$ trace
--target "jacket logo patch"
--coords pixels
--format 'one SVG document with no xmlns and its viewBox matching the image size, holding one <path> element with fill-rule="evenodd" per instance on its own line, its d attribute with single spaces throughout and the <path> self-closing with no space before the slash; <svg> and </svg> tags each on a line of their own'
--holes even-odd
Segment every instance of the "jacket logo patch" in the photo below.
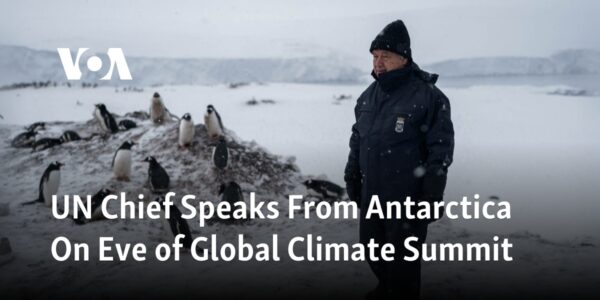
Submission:
<svg viewBox="0 0 600 300">
<path fill-rule="evenodd" d="M 404 131 L 404 127 L 405 119 L 404 117 L 398 117 L 396 121 L 395 130 L 395 132 L 400 133 L 402 133 Z"/>
</svg>

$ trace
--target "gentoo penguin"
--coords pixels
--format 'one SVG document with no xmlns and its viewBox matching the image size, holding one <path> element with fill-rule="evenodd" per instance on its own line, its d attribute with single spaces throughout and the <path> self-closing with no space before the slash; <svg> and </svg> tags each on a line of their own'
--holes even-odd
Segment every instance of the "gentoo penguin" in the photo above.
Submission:
<svg viewBox="0 0 600 300">
<path fill-rule="evenodd" d="M 57 194 L 60 182 L 60 168 L 65 165 L 60 162 L 56 161 L 48 165 L 42 176 L 40 180 L 38 198 L 35 200 L 28 202 L 22 204 L 26 205 L 29 204 L 33 204 L 39 202 L 43 203 L 47 206 L 51 206 L 52 196 L 53 195 Z"/>
<path fill-rule="evenodd" d="M 310 194 L 315 197 L 330 201 L 340 200 L 344 194 L 344 189 L 338 185 L 334 183 L 324 180 L 309 179 L 303 182 Z"/>
<path fill-rule="evenodd" d="M 64 143 L 71 141 L 74 141 L 81 140 L 81 138 L 77 132 L 69 130 L 68 130 L 64 132 L 63 133 L 60 138 L 61 142 Z"/>
<path fill-rule="evenodd" d="M 33 131 L 44 130 L 46 125 L 45 122 L 36 122 L 30 125 L 26 128 L 26 131 Z"/>
<path fill-rule="evenodd" d="M 35 151 L 39 151 L 54 147 L 55 146 L 62 144 L 62 140 L 58 138 L 43 138 L 34 142 L 32 146 L 34 152 Z"/>
<path fill-rule="evenodd" d="M 11 146 L 17 148 L 23 148 L 32 147 L 34 144 L 36 135 L 37 135 L 39 130 L 45 130 L 45 122 L 36 122 L 25 128 L 25 132 L 21 133 L 12 139 Z"/>
<path fill-rule="evenodd" d="M 186 112 L 182 117 L 180 121 L 179 130 L 179 143 L 180 147 L 189 147 L 192 143 L 195 133 L 195 128 L 190 114 Z"/>
<path fill-rule="evenodd" d="M 94 116 L 101 128 L 105 133 L 114 133 L 118 132 L 118 127 L 116 122 L 114 118 L 106 108 L 105 104 L 99 103 L 101 104 L 96 104 L 96 108 L 94 112 Z"/>
<path fill-rule="evenodd" d="M 133 121 L 128 119 L 124 119 L 120 121 L 119 120 L 118 126 L 121 131 L 126 131 L 131 129 L 137 127 L 137 124 Z"/>
<path fill-rule="evenodd" d="M 224 129 L 220 115 L 218 113 L 212 105 L 208 105 L 206 113 L 204 117 L 204 121 L 209 137 L 215 138 L 224 134 Z"/>
<path fill-rule="evenodd" d="M 113 172 L 114 176 L 117 180 L 130 181 L 131 167 L 132 162 L 131 159 L 131 147 L 136 144 L 130 140 L 124 142 L 115 152 L 111 165 Z"/>
<path fill-rule="evenodd" d="M 101 206 L 103 199 L 112 194 L 113 193 L 109 189 L 103 188 L 93 195 L 91 199 L 91 213 L 92 215 L 90 220 L 86 220 L 81 213 L 78 216 L 78 218 L 73 218 L 74 222 L 79 225 L 82 225 L 95 220 L 103 219 L 104 215 L 102 213 Z"/>
<path fill-rule="evenodd" d="M 244 199 L 241 188 L 235 181 L 229 181 L 231 182 L 221 184 L 220 188 L 219 189 L 219 194 L 221 197 L 221 202 L 227 202 L 231 204 L 232 206 L 236 203 L 240 201 L 244 202 Z"/>
<path fill-rule="evenodd" d="M 12 139 L 11 143 L 11 146 L 17 148 L 23 148 L 32 147 L 35 142 L 35 136 L 39 133 L 36 131 L 28 131 L 21 133 Z"/>
<path fill-rule="evenodd" d="M 165 212 L 166 208 L 162 197 L 159 197 L 154 200 L 161 204 L 161 219 L 163 223 L 163 229 L 165 233 L 166 238 L 168 242 L 172 242 L 177 235 L 182 234 L 185 236 L 181 241 L 184 248 L 190 249 L 193 241 L 190 229 L 188 224 L 186 220 L 182 218 L 182 214 L 176 205 L 171 205 L 169 208 L 169 218 L 166 218 L 166 214 Z"/>
<path fill-rule="evenodd" d="M 147 156 L 143 161 L 149 163 L 148 176 L 148 181 L 150 188 L 153 193 L 163 193 L 168 191 L 170 178 L 164 168 L 159 164 L 153 156 Z"/>
<path fill-rule="evenodd" d="M 219 169 L 222 170 L 226 168 L 228 163 L 229 155 L 229 150 L 226 143 L 225 137 L 221 136 L 217 145 L 213 148 L 212 157 L 212 161 L 214 166 Z"/>
<path fill-rule="evenodd" d="M 159 93 L 155 92 L 152 99 L 151 98 L 151 103 L 149 111 L 151 120 L 156 124 L 161 124 L 166 121 L 167 121 L 169 116 L 166 108 Z"/>
</svg>

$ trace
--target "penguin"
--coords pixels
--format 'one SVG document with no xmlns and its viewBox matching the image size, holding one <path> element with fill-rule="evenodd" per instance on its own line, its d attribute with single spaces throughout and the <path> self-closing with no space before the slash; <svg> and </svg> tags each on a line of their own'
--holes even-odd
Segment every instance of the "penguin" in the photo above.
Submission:
<svg viewBox="0 0 600 300">
<path fill-rule="evenodd" d="M 161 124 L 166 121 L 168 120 L 168 113 L 166 108 L 159 93 L 155 92 L 152 99 L 151 98 L 151 103 L 149 111 L 151 119 L 155 124 Z"/>
<path fill-rule="evenodd" d="M 28 131 L 24 132 L 19 134 L 20 135 L 15 136 L 11 142 L 11 146 L 15 148 L 26 148 L 31 147 L 33 146 L 35 142 L 35 138 L 38 133 L 37 131 Z"/>
<path fill-rule="evenodd" d="M 218 143 L 213 149 L 212 155 L 212 159 L 213 165 L 217 168 L 221 170 L 223 170 L 227 167 L 228 163 L 229 154 L 229 150 L 226 143 L 225 137 L 221 136 Z"/>
<path fill-rule="evenodd" d="M 159 197 L 154 200 L 159 202 L 161 206 L 161 219 L 163 223 L 163 228 L 167 241 L 173 241 L 176 236 L 180 234 L 184 234 L 184 238 L 181 241 L 184 248 L 186 249 L 190 249 L 193 241 L 191 232 L 189 226 L 187 222 L 182 216 L 181 212 L 176 205 L 169 206 L 169 218 L 166 218 L 166 207 L 162 197 Z"/>
<path fill-rule="evenodd" d="M 221 117 L 213 106 L 208 104 L 206 113 L 204 117 L 204 121 L 209 137 L 216 138 L 224 134 L 224 129 Z"/>
<path fill-rule="evenodd" d="M 44 122 L 36 122 L 32 124 L 25 128 L 26 131 L 34 131 L 45 130 L 46 123 Z"/>
<path fill-rule="evenodd" d="M 55 146 L 60 145 L 62 144 L 62 140 L 58 138 L 43 138 L 34 142 L 32 146 L 34 152 L 35 151 L 39 151 L 51 148 Z"/>
<path fill-rule="evenodd" d="M 56 161 L 48 165 L 43 174 L 40 180 L 39 187 L 38 198 L 32 201 L 23 203 L 23 205 L 33 204 L 38 202 L 43 203 L 47 206 L 51 206 L 52 196 L 53 195 L 57 194 L 60 183 L 60 168 L 65 165 L 58 161 Z"/>
<path fill-rule="evenodd" d="M 132 161 L 131 160 L 131 147 L 136 143 L 130 140 L 124 142 L 115 152 L 111 165 L 113 172 L 114 176 L 117 180 L 128 181 L 130 180 L 131 168 Z"/>
<path fill-rule="evenodd" d="M 92 215 L 90 220 L 85 219 L 82 214 L 79 214 L 77 219 L 74 216 L 73 221 L 78 225 L 83 225 L 89 222 L 96 220 L 102 219 L 105 217 L 102 213 L 101 206 L 104 199 L 108 196 L 112 194 L 111 190 L 104 188 L 93 195 L 91 199 L 91 213 Z"/>
<path fill-rule="evenodd" d="M 236 203 L 240 201 L 244 202 L 244 199 L 241 188 L 235 181 L 229 181 L 231 182 L 221 184 L 218 194 L 221 198 L 221 202 L 229 202 L 232 206 Z"/>
<path fill-rule="evenodd" d="M 45 129 L 46 122 L 36 122 L 26 127 L 25 126 L 25 131 L 15 136 L 11 142 L 11 146 L 17 148 L 25 148 L 32 147 L 36 140 L 35 138 L 39 131 Z"/>
<path fill-rule="evenodd" d="M 309 192 L 314 196 L 323 200 L 339 200 L 343 197 L 344 193 L 344 189 L 338 185 L 334 183 L 324 180 L 309 179 L 303 182 Z"/>
<path fill-rule="evenodd" d="M 74 141 L 81 140 L 81 138 L 77 132 L 69 130 L 68 130 L 64 132 L 63 133 L 60 138 L 61 142 L 64 143 L 71 141 Z"/>
<path fill-rule="evenodd" d="M 124 119 L 120 121 L 119 120 L 118 126 L 121 131 L 126 131 L 137 127 L 137 124 L 133 121 L 128 119 Z"/>
<path fill-rule="evenodd" d="M 95 105 L 96 107 L 94 112 L 94 116 L 101 128 L 105 133 L 114 133 L 118 132 L 118 127 L 116 122 L 114 118 L 108 110 L 107 110 L 105 105 L 101 103 Z"/>
<path fill-rule="evenodd" d="M 153 156 L 147 156 L 143 161 L 149 163 L 148 176 L 148 181 L 150 188 L 153 193 L 162 193 L 166 192 L 169 188 L 169 182 L 170 180 L 168 175 L 164 168 L 159 164 Z"/>
<path fill-rule="evenodd" d="M 193 121 L 190 114 L 186 112 L 182 117 L 180 121 L 179 130 L 179 146 L 183 148 L 191 146 L 195 133 L 195 129 Z"/>
</svg>

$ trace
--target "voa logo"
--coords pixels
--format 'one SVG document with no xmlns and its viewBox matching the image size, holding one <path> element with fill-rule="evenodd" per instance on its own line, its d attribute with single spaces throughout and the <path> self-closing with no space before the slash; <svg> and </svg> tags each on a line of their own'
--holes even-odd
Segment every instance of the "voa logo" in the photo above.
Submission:
<svg viewBox="0 0 600 300">
<path fill-rule="evenodd" d="M 64 71 L 68 80 L 81 80 L 82 74 L 79 65 L 80 60 L 82 56 L 89 48 L 78 48 L 74 61 L 70 48 L 57 48 Z M 110 67 L 108 71 L 100 80 L 111 80 L 113 72 L 116 67 L 120 80 L 133 80 L 130 72 L 123 52 L 121 48 L 109 48 L 106 53 L 109 59 Z M 103 62 L 101 58 L 95 55 L 88 58 L 86 64 L 88 69 L 93 72 L 99 71 L 103 67 Z"/>
</svg>

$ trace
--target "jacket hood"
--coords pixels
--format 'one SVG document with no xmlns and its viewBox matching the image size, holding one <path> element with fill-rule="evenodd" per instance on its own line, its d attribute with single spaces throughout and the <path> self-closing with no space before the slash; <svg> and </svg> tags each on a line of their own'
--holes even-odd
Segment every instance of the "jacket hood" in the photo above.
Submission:
<svg viewBox="0 0 600 300">
<path fill-rule="evenodd" d="M 434 84 L 438 81 L 439 75 L 434 73 L 430 73 L 421 69 L 420 68 L 417 64 L 413 62 L 412 65 L 413 70 L 416 75 L 422 80 L 428 83 Z"/>
</svg>

